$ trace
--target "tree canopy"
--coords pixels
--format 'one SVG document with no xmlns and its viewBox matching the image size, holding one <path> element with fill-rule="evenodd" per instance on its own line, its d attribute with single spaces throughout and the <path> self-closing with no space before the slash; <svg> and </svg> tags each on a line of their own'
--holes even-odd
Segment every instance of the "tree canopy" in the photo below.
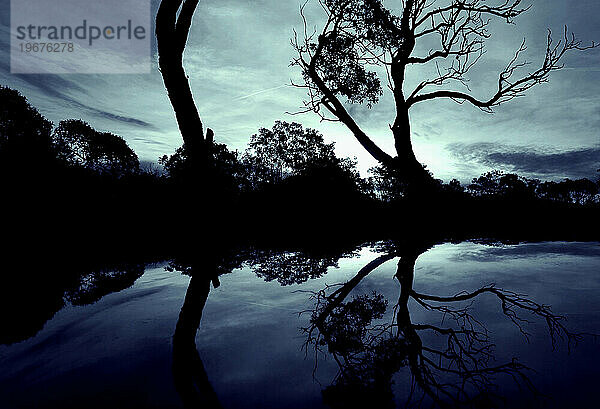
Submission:
<svg viewBox="0 0 600 409">
<path fill-rule="evenodd" d="M 248 143 L 248 147 L 243 156 L 243 160 L 249 169 L 249 178 L 258 184 L 266 182 L 275 183 L 279 182 L 288 176 L 301 174 L 311 168 L 325 166 L 329 164 L 338 165 L 341 161 L 336 156 L 334 150 L 334 143 L 325 143 L 322 134 L 315 130 L 308 128 L 304 129 L 300 124 L 294 122 L 276 121 L 272 129 L 261 128 L 258 133 L 253 135 Z"/>
<path fill-rule="evenodd" d="M 482 0 L 449 0 L 442 2 L 419 0 L 406 0 L 394 8 L 385 8 L 383 0 L 318 0 L 327 19 L 320 29 L 312 30 L 304 12 L 306 3 L 300 8 L 304 24 L 303 34 L 296 32 L 291 42 L 298 56 L 291 63 L 302 71 L 303 82 L 295 85 L 307 90 L 308 96 L 300 112 L 315 112 L 324 120 L 339 121 L 349 129 L 361 145 L 381 164 L 399 170 L 407 181 L 422 184 L 432 180 L 413 154 L 409 109 L 422 102 L 444 98 L 462 104 L 466 102 L 489 113 L 497 106 L 522 95 L 531 88 L 547 81 L 551 73 L 562 68 L 563 57 L 570 51 L 594 48 L 597 44 L 585 45 L 565 29 L 564 37 L 557 42 L 548 31 L 546 52 L 538 67 L 532 69 L 522 55 L 526 51 L 525 41 L 518 47 L 513 57 L 497 75 L 496 90 L 490 95 L 482 97 L 472 94 L 468 84 L 468 72 L 478 63 L 485 53 L 485 41 L 492 36 L 489 27 L 492 18 L 511 24 L 531 7 L 522 0 L 500 0 L 493 2 Z M 391 155 L 378 146 L 357 122 L 347 104 L 363 104 L 370 108 L 378 102 L 383 93 L 383 76 L 394 99 L 395 117 L 389 125 L 394 141 L 395 155 Z M 405 81 L 407 70 L 411 67 L 417 67 L 423 78 L 413 90 L 407 89 Z M 426 72 L 435 72 L 431 78 L 423 77 Z M 423 48 L 431 50 L 425 54 L 419 54 Z"/>
<path fill-rule="evenodd" d="M 0 86 L 0 161 L 5 164 L 8 162 L 13 163 L 18 160 L 20 166 L 35 167 L 46 165 L 46 162 L 54 157 L 51 141 L 52 123 L 42 116 L 37 109 L 32 106 L 22 94 L 15 90 Z"/>
<path fill-rule="evenodd" d="M 107 132 L 100 132 L 94 129 L 88 124 L 80 120 L 66 120 L 61 122 L 52 135 L 53 142 L 59 159 L 72 166 L 88 169 L 100 174 L 118 177 L 135 173 L 139 170 L 139 160 L 135 153 L 121 137 Z"/>
</svg>

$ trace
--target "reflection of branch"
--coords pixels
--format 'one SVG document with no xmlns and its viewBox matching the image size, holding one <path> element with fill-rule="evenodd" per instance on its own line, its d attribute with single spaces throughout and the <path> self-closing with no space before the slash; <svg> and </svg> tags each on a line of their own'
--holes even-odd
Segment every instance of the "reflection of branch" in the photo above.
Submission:
<svg viewBox="0 0 600 409">
<path fill-rule="evenodd" d="M 394 258 L 396 254 L 388 254 L 379 257 L 370 262 L 359 271 L 354 277 L 341 287 L 334 291 L 331 295 L 327 296 L 326 305 L 320 313 L 318 318 L 314 321 L 314 326 L 318 327 L 318 326 L 323 324 L 325 318 L 330 315 L 333 310 L 340 305 L 343 301 L 350 293 L 367 275 L 386 262 Z"/>
<path fill-rule="evenodd" d="M 316 356 L 319 351 L 319 346 L 327 342 L 327 340 L 323 341 L 322 338 L 327 332 L 324 327 L 325 321 L 332 313 L 335 309 L 339 307 L 354 288 L 368 275 L 377 268 L 386 262 L 394 258 L 395 254 L 392 253 L 381 256 L 370 262 L 365 266 L 350 280 L 344 284 L 335 287 L 340 287 L 332 293 L 328 295 L 326 293 L 332 286 L 326 286 L 323 290 L 316 292 L 311 292 L 311 299 L 315 300 L 316 307 L 312 310 L 311 325 L 307 328 L 302 328 L 303 332 L 307 334 L 307 340 L 303 346 L 308 352 L 308 347 L 311 343 L 315 345 L 315 367 L 313 371 L 313 376 L 316 369 L 317 361 Z M 337 356 L 334 352 L 334 359 L 338 360 Z M 316 338 L 313 334 L 318 330 Z"/>
<path fill-rule="evenodd" d="M 477 399 L 491 399 L 496 397 L 491 392 L 494 386 L 494 377 L 498 375 L 507 375 L 512 377 L 516 384 L 523 385 L 533 393 L 538 393 L 526 373 L 531 369 L 514 359 L 510 362 L 490 367 L 489 363 L 493 358 L 493 349 L 494 345 L 490 343 L 483 327 L 483 333 L 470 328 L 455 329 L 451 328 L 442 328 L 430 325 L 413 325 L 404 329 L 404 333 L 430 330 L 439 335 L 443 341 L 439 345 L 446 344 L 445 348 L 436 348 L 420 345 L 420 337 L 413 335 L 418 342 L 411 344 L 410 352 L 411 356 L 409 360 L 414 382 L 431 398 L 441 407 L 469 405 Z M 455 404 L 449 406 L 445 401 L 440 399 L 440 394 Z M 456 379 L 453 382 L 442 381 L 447 379 Z"/>
<path fill-rule="evenodd" d="M 581 339 L 581 335 L 570 332 L 562 323 L 566 318 L 560 315 L 556 315 L 552 313 L 550 306 L 539 304 L 525 297 L 525 295 L 498 288 L 492 284 L 470 293 L 462 293 L 452 297 L 439 297 L 422 294 L 412 291 L 411 296 L 421 305 L 427 309 L 441 312 L 463 322 L 473 323 L 474 319 L 467 309 L 469 308 L 457 309 L 450 308 L 446 305 L 433 305 L 425 301 L 443 303 L 447 303 L 471 300 L 480 295 L 486 293 L 495 295 L 501 302 L 503 312 L 517 327 L 522 334 L 529 340 L 529 334 L 522 325 L 530 322 L 518 316 L 518 310 L 528 312 L 545 320 L 547 324 L 553 347 L 556 348 L 557 341 L 566 338 L 569 348 Z"/>
<path fill-rule="evenodd" d="M 499 397 L 494 393 L 495 377 L 501 375 L 510 376 L 518 386 L 538 394 L 528 375 L 530 368 L 514 359 L 508 362 L 492 366 L 494 345 L 490 341 L 486 327 L 472 313 L 470 307 L 455 304 L 472 302 L 482 294 L 492 294 L 500 300 L 503 312 L 525 336 L 529 336 L 523 325 L 529 322 L 518 315 L 525 311 L 544 320 L 548 327 L 553 347 L 561 340 L 566 339 L 569 345 L 577 343 L 581 335 L 570 332 L 563 324 L 564 317 L 553 314 L 549 306 L 539 304 L 520 294 L 488 285 L 471 292 L 462 292 L 450 297 L 421 294 L 413 290 L 414 267 L 417 258 L 424 251 L 415 247 L 400 251 L 396 250 L 371 262 L 360 270 L 356 276 L 343 285 L 329 286 L 311 295 L 315 303 L 309 327 L 303 329 L 307 336 L 306 346 L 315 345 L 315 361 L 325 345 L 339 367 L 339 372 L 332 385 L 323 392 L 331 399 L 349 400 L 348 396 L 363 395 L 372 399 L 376 394 L 383 403 L 390 402 L 392 375 L 405 366 L 410 369 L 413 383 L 437 406 L 442 408 L 484 404 L 491 407 Z M 387 302 L 380 294 L 355 296 L 349 301 L 345 301 L 362 279 L 380 265 L 398 255 L 401 255 L 396 276 L 402 287 L 395 310 L 395 318 L 390 324 L 372 325 L 372 321 L 383 316 Z M 451 318 L 455 325 L 443 326 L 412 323 L 408 307 L 410 297 L 426 310 L 438 312 Z M 437 335 L 436 340 L 424 345 L 421 336 L 425 331 Z M 412 391 L 407 403 L 413 402 Z"/>
</svg>

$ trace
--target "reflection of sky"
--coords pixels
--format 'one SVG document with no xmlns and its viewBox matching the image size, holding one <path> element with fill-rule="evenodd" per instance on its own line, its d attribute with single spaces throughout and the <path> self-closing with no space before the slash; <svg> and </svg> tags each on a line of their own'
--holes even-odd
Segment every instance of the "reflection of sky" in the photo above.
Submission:
<svg viewBox="0 0 600 409">
<path fill-rule="evenodd" d="M 600 52 L 573 55 L 567 59 L 567 69 L 552 76 L 550 83 L 533 90 L 528 96 L 498 109 L 496 115 L 486 115 L 469 106 L 460 106 L 447 101 L 417 105 L 412 113 L 415 149 L 419 158 L 439 177 L 447 180 L 454 177 L 464 180 L 491 168 L 501 168 L 539 177 L 594 177 L 596 164 L 600 162 L 598 130 L 600 81 Z M 342 126 L 319 123 L 314 115 L 292 117 L 284 115 L 286 111 L 294 111 L 301 105 L 303 91 L 282 86 L 299 75 L 287 65 L 293 56 L 289 43 L 293 28 L 300 25 L 298 13 L 299 0 L 203 0 L 195 16 L 186 56 L 185 63 L 200 112 L 207 126 L 215 130 L 217 140 L 227 144 L 233 149 L 243 149 L 249 138 L 259 127 L 270 126 L 278 119 L 296 120 L 321 130 L 329 140 L 335 140 L 340 156 L 357 156 L 363 171 L 374 163 Z M 149 75 L 121 75 L 15 76 L 8 74 L 8 0 L 0 0 L 0 40 L 3 55 L 0 59 L 0 83 L 19 89 L 53 121 L 68 118 L 83 118 L 98 128 L 123 135 L 143 160 L 154 160 L 163 154 L 172 152 L 182 142 L 156 66 Z M 600 39 L 600 28 L 596 22 L 600 4 L 594 0 L 548 0 L 535 3 L 533 10 L 520 18 L 517 26 L 494 24 L 487 54 L 479 69 L 474 71 L 470 85 L 477 96 L 489 95 L 496 83 L 496 72 L 503 67 L 525 35 L 529 42 L 528 61 L 539 62 L 543 50 L 547 27 L 553 28 L 558 36 L 564 24 L 569 24 L 582 39 Z M 370 111 L 362 108 L 351 109 L 362 126 L 386 150 L 393 151 L 387 124 L 393 121 L 389 92 L 377 107 Z M 428 72 L 415 70 L 409 72 L 407 89 Z M 157 8 L 158 0 L 153 0 L 153 13 Z M 318 21 L 313 10 L 308 13 Z"/>
<path fill-rule="evenodd" d="M 178 407 L 179 401 L 172 385 L 170 370 L 171 338 L 190 278 L 151 267 L 131 288 L 105 297 L 93 306 L 68 307 L 57 314 L 35 338 L 10 347 L 0 347 L 0 407 L 11 407 L 12 402 L 44 402 L 49 407 L 99 407 L 112 407 L 116 402 L 131 407 Z M 221 287 L 210 293 L 197 339 L 198 349 L 213 385 L 225 407 L 290 408 L 321 407 L 320 387 L 328 386 L 337 368 L 331 359 L 318 361 L 317 382 L 312 380 L 313 354 L 305 355 L 301 348 L 304 339 L 298 328 L 305 324 L 309 316 L 298 317 L 298 312 L 311 307 L 310 294 L 296 290 L 319 290 L 325 286 L 348 280 L 378 255 L 364 248 L 358 258 L 340 260 L 338 269 L 332 269 L 324 277 L 299 285 L 281 287 L 276 281 L 265 283 L 246 268 L 221 277 Z M 418 292 L 436 295 L 452 295 L 493 283 L 502 288 L 526 294 L 536 301 L 551 305 L 555 313 L 565 314 L 572 329 L 590 333 L 600 328 L 600 277 L 597 273 L 600 257 L 600 243 L 544 243 L 491 247 L 470 243 L 438 245 L 418 258 L 413 288 Z M 499 303 L 491 296 L 479 297 L 473 305 L 475 314 L 487 326 L 496 345 L 497 362 L 508 361 L 514 356 L 539 371 L 530 375 L 542 393 L 551 393 L 556 398 L 555 407 L 583 407 L 592 397 L 591 383 L 599 360 L 597 344 L 585 341 L 568 356 L 562 344 L 553 352 L 543 323 L 537 322 L 527 326 L 532 335 L 530 345 L 501 313 Z M 394 279 L 395 260 L 382 265 L 361 282 L 353 294 L 364 294 L 376 290 L 389 299 L 388 316 L 398 296 L 399 286 Z M 412 323 L 440 324 L 440 316 L 433 317 L 413 304 L 411 310 Z M 400 400 L 410 378 L 407 372 L 401 371 L 396 378 L 396 392 Z M 435 341 L 423 335 L 424 343 Z M 500 382 L 510 390 L 511 383 Z"/>
</svg>

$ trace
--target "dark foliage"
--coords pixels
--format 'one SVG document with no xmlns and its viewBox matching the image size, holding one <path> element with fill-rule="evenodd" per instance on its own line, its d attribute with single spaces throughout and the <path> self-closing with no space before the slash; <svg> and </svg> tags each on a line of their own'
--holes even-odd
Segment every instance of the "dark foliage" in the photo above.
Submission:
<svg viewBox="0 0 600 409">
<path fill-rule="evenodd" d="M 38 172 L 54 160 L 56 155 L 52 148 L 51 134 L 52 130 L 52 123 L 46 119 L 32 106 L 28 102 L 26 98 L 17 91 L 9 88 L 0 86 L 0 166 L 5 169 L 9 169 L 16 173 L 33 171 Z"/>
<path fill-rule="evenodd" d="M 244 182 L 241 178 L 242 170 L 242 165 L 239 160 L 237 152 L 230 151 L 226 145 L 212 142 L 208 150 L 209 157 L 199 172 L 190 159 L 189 150 L 184 146 L 178 148 L 172 156 L 163 155 L 158 162 L 164 168 L 168 181 L 194 193 L 202 190 L 213 195 L 226 196 L 230 201 L 232 196 L 236 196 Z"/>
<path fill-rule="evenodd" d="M 568 204 L 585 205 L 593 205 L 599 203 L 599 185 L 588 179 L 571 180 L 567 179 L 559 182 L 551 181 L 542 182 L 535 179 L 530 179 L 514 174 L 506 173 L 499 171 L 491 171 L 473 180 L 466 190 L 474 197 L 527 201 L 536 200 L 546 200 Z"/>
<path fill-rule="evenodd" d="M 67 120 L 61 122 L 52 134 L 52 143 L 58 159 L 69 166 L 78 167 L 92 171 L 97 174 L 119 178 L 128 175 L 139 173 L 139 160 L 135 153 L 121 137 L 110 133 L 97 131 L 88 124 L 80 120 Z"/>
<path fill-rule="evenodd" d="M 319 257 L 311 256 L 301 252 L 292 252 L 267 250 L 265 251 L 256 251 L 252 255 L 246 262 L 252 269 L 255 274 L 267 281 L 277 280 L 282 286 L 300 284 L 309 280 L 319 278 L 326 274 L 328 269 L 332 267 L 337 267 L 338 257 Z"/>
<path fill-rule="evenodd" d="M 291 177 L 300 177 L 323 172 L 337 172 L 339 176 L 358 184 L 360 180 L 356 167 L 356 163 L 349 159 L 341 159 L 336 156 L 334 150 L 334 143 L 325 143 L 323 135 L 317 131 L 309 128 L 305 129 L 299 123 L 290 123 L 283 121 L 276 121 L 272 129 L 261 128 L 258 133 L 251 137 L 248 147 L 241 159 L 244 171 L 243 179 L 247 190 L 257 190 L 269 185 L 277 184 Z"/>
<path fill-rule="evenodd" d="M 142 172 L 135 154 L 119 136 L 97 131 L 80 120 L 63 121 L 55 128 L 16 91 L 2 87 L 0 122 L 0 159 L 2 185 L 7 211 L 7 231 L 35 231 L 45 238 L 69 225 L 84 225 L 86 237 L 94 243 L 124 242 L 154 234 L 159 226 L 169 226 L 169 246 L 185 241 L 185 230 L 193 227 L 235 236 L 238 240 L 273 241 L 275 236 L 301 244 L 311 241 L 342 237 L 367 239 L 394 235 L 399 231 L 432 231 L 451 236 L 504 236 L 519 235 L 552 238 L 589 238 L 598 232 L 588 221 L 598 209 L 598 184 L 586 179 L 544 182 L 495 171 L 481 176 L 464 188 L 456 179 L 447 184 L 429 177 L 434 189 L 409 187 L 397 169 L 381 166 L 373 170 L 370 179 L 361 178 L 352 159 L 336 157 L 333 143 L 327 143 L 320 133 L 297 124 L 277 121 L 271 129 L 264 128 L 251 138 L 248 149 L 241 155 L 212 140 L 207 148 L 208 155 L 199 167 L 194 166 L 185 146 L 160 160 L 165 172 Z M 67 227 L 68 241 L 77 242 L 82 232 Z M 552 215 L 555 225 L 544 222 Z"/>
</svg>

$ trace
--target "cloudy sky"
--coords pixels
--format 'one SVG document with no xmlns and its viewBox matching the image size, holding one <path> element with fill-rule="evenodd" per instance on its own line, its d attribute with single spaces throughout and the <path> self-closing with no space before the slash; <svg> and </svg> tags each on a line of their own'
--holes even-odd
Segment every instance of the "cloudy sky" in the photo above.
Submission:
<svg viewBox="0 0 600 409">
<path fill-rule="evenodd" d="M 600 162 L 600 50 L 570 55 L 565 61 L 567 68 L 552 75 L 549 83 L 530 91 L 527 96 L 499 107 L 492 116 L 469 106 L 442 100 L 415 105 L 412 112 L 413 142 L 417 156 L 438 178 L 467 180 L 487 170 L 495 168 L 546 179 L 570 177 L 596 177 Z M 327 140 L 336 142 L 338 155 L 357 157 L 362 172 L 375 164 L 345 128 L 338 124 L 320 123 L 314 115 L 290 116 L 285 113 L 299 110 L 304 96 L 303 91 L 288 86 L 290 79 L 298 79 L 298 72 L 288 66 L 294 54 L 290 44 L 293 27 L 300 27 L 299 0 L 201 0 L 195 16 L 185 56 L 185 65 L 202 119 L 216 133 L 216 139 L 234 149 L 243 150 L 250 136 L 261 127 L 269 127 L 277 120 L 295 121 L 322 131 Z M 154 57 L 151 74 L 104 75 L 14 75 L 9 72 L 9 46 L 10 0 L 0 0 L 0 84 L 18 89 L 47 117 L 55 123 L 63 119 L 80 118 L 97 128 L 122 135 L 143 160 L 155 161 L 158 156 L 172 153 L 182 142 Z M 538 63 L 543 57 L 547 28 L 552 28 L 559 37 L 565 23 L 583 40 L 600 40 L 600 3 L 596 0 L 545 0 L 535 2 L 534 7 L 513 25 L 494 23 L 485 58 L 471 76 L 473 93 L 483 98 L 491 94 L 497 82 L 497 75 L 525 37 L 528 43 L 527 60 Z M 392 154 L 393 144 L 388 125 L 395 116 L 387 93 L 375 108 L 351 107 L 356 119 L 378 144 Z M 425 74 L 417 67 L 408 73 L 407 90 Z M 310 20 L 318 23 L 320 14 L 314 9 L 309 12 Z M 159 0 L 152 0 L 152 16 L 157 12 Z M 400 0 L 386 0 L 385 5 L 392 5 Z M 151 50 L 157 52 L 154 39 Z"/>
</svg>

